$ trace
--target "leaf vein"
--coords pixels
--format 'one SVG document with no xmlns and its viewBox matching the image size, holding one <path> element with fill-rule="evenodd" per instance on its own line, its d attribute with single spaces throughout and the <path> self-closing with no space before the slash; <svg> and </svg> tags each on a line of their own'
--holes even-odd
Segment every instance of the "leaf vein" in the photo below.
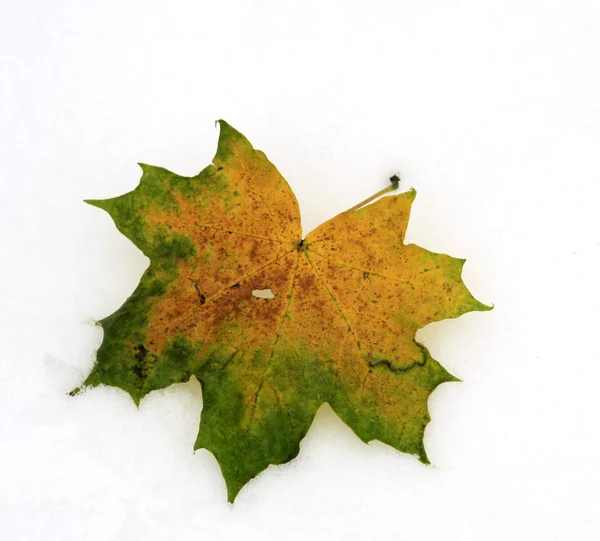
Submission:
<svg viewBox="0 0 600 541">
<path fill-rule="evenodd" d="M 281 318 L 281 322 L 277 331 L 275 339 L 271 348 L 271 352 L 266 366 L 261 378 L 259 385 L 255 394 L 252 410 L 250 417 L 250 424 L 254 418 L 254 416 L 259 395 L 263 387 L 265 379 L 273 358 L 276 346 L 281 336 L 281 333 L 292 301 L 294 289 L 298 271 L 300 254 L 298 251 L 296 262 L 293 274 L 290 289 L 289 298 Z"/>
<path fill-rule="evenodd" d="M 340 304 L 336 297 L 323 277 L 317 270 L 313 263 L 308 255 L 308 253 L 304 252 L 315 274 L 321 281 L 331 297 L 339 312 L 342 317 L 346 323 L 355 341 L 357 348 L 360 353 L 362 352 L 360 342 L 357 337 L 355 332 L 350 323 L 346 315 L 342 309 Z"/>
<path fill-rule="evenodd" d="M 178 322 L 204 307 L 229 291 L 236 284 L 244 281 L 252 277 L 291 253 L 289 250 L 261 267 L 236 279 L 236 281 L 226 286 L 220 291 L 205 299 L 202 304 L 196 304 L 190 309 L 173 320 L 168 330 L 168 336 L 171 336 L 171 327 Z M 194 284 L 196 283 L 192 280 Z"/>
</svg>

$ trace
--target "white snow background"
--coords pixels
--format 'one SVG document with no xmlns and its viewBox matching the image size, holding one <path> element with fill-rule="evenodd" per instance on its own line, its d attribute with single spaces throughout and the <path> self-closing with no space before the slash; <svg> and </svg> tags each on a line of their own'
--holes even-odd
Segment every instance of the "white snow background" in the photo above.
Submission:
<svg viewBox="0 0 600 541">
<path fill-rule="evenodd" d="M 600 3 L 593 1 L 520 0 L 390 1 L 149 1 L 1 0 L 0 15 L 0 537 L 3 541 L 74 540 L 345 540 L 576 541 L 600 539 L 599 334 L 600 326 Z M 418 334 L 434 356 L 464 383 L 442 385 L 429 400 L 432 419 L 425 436 L 432 467 L 377 442 L 365 446 L 325 405 L 292 463 L 268 469 L 244 488 L 233 506 L 229 504 L 217 462 L 207 451 L 192 452 L 202 405 L 200 385 L 194 381 L 148 395 L 138 410 L 121 390 L 100 387 L 73 398 L 66 394 L 88 374 L 103 333 L 93 322 L 117 310 L 136 285 L 148 261 L 113 225 L 108 215 L 81 200 L 115 196 L 135 188 L 141 174 L 137 161 L 163 166 L 179 174 L 194 175 L 210 162 L 216 149 L 218 117 L 226 119 L 268 155 L 290 183 L 299 200 L 306 232 L 385 186 L 390 175 L 399 171 L 403 187 L 418 190 L 407 241 L 467 259 L 463 279 L 481 301 L 495 304 L 495 310 L 431 325 Z"/>
</svg>

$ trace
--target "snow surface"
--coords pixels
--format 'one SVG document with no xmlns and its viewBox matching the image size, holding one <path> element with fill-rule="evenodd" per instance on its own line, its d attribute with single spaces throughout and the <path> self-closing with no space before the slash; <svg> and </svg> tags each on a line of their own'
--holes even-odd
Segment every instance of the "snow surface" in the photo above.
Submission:
<svg viewBox="0 0 600 541">
<path fill-rule="evenodd" d="M 4 540 L 272 540 L 600 540 L 599 332 L 600 196 L 600 5 L 593 1 L 277 1 L 21 1 L 0 5 L 0 537 Z M 135 287 L 148 262 L 100 210 L 82 204 L 83 199 L 116 196 L 133 188 L 141 177 L 136 161 L 160 165 L 184 175 L 193 175 L 210 162 L 216 147 L 218 118 L 225 118 L 268 154 L 298 194 L 306 231 L 385 186 L 389 175 L 399 171 L 403 187 L 418 190 L 407 240 L 466 259 L 464 280 L 481 301 L 495 304 L 495 310 L 428 326 L 419 336 L 436 358 L 465 383 L 443 385 L 429 400 L 433 420 L 425 434 L 432 467 L 377 442 L 365 445 L 324 405 L 293 463 L 269 469 L 245 487 L 231 507 L 216 460 L 207 451 L 192 452 L 201 408 L 201 388 L 196 380 L 148 396 L 138 409 L 122 391 L 101 387 L 74 398 L 66 395 L 90 371 L 102 331 L 93 322 L 115 311 Z"/>
</svg>

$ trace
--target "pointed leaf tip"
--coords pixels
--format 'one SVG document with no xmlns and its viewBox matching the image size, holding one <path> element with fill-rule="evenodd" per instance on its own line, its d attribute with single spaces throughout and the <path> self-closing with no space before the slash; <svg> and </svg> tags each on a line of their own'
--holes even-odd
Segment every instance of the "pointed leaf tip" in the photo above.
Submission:
<svg viewBox="0 0 600 541">
<path fill-rule="evenodd" d="M 410 189 L 399 195 L 403 195 L 411 202 L 415 200 L 417 193 L 417 192 L 414 188 L 410 188 Z"/>
<path fill-rule="evenodd" d="M 492 311 L 495 307 L 494 303 L 490 306 L 486 305 L 483 303 L 479 302 L 479 307 L 477 311 L 483 311 L 481 312 Z"/>
<path fill-rule="evenodd" d="M 219 119 L 215 121 L 215 126 L 218 126 L 221 132 L 229 130 L 231 130 L 237 133 L 240 133 L 228 123 L 228 122 L 222 119 Z"/>
<path fill-rule="evenodd" d="M 215 124 L 219 126 L 220 132 L 220 139 L 225 135 L 234 135 L 241 138 L 246 139 L 243 135 L 230 124 L 226 121 L 222 119 L 218 119 Z"/>
<path fill-rule="evenodd" d="M 92 206 L 103 209 L 106 207 L 102 204 L 106 201 L 104 200 L 85 199 L 83 202 Z"/>
<path fill-rule="evenodd" d="M 82 388 L 81 387 L 77 387 L 66 393 L 69 396 L 73 397 L 79 394 L 82 390 Z"/>
</svg>

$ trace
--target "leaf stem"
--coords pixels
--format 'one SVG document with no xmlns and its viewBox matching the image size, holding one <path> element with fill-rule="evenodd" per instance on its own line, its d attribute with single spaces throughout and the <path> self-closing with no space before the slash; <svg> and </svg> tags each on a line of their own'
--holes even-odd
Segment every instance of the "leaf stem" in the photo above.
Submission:
<svg viewBox="0 0 600 541">
<path fill-rule="evenodd" d="M 396 174 L 389 178 L 391 185 L 381 190 L 359 203 L 347 210 L 346 212 L 357 210 L 361 208 L 379 197 L 389 192 L 396 190 L 399 187 L 400 177 Z"/>
</svg>

